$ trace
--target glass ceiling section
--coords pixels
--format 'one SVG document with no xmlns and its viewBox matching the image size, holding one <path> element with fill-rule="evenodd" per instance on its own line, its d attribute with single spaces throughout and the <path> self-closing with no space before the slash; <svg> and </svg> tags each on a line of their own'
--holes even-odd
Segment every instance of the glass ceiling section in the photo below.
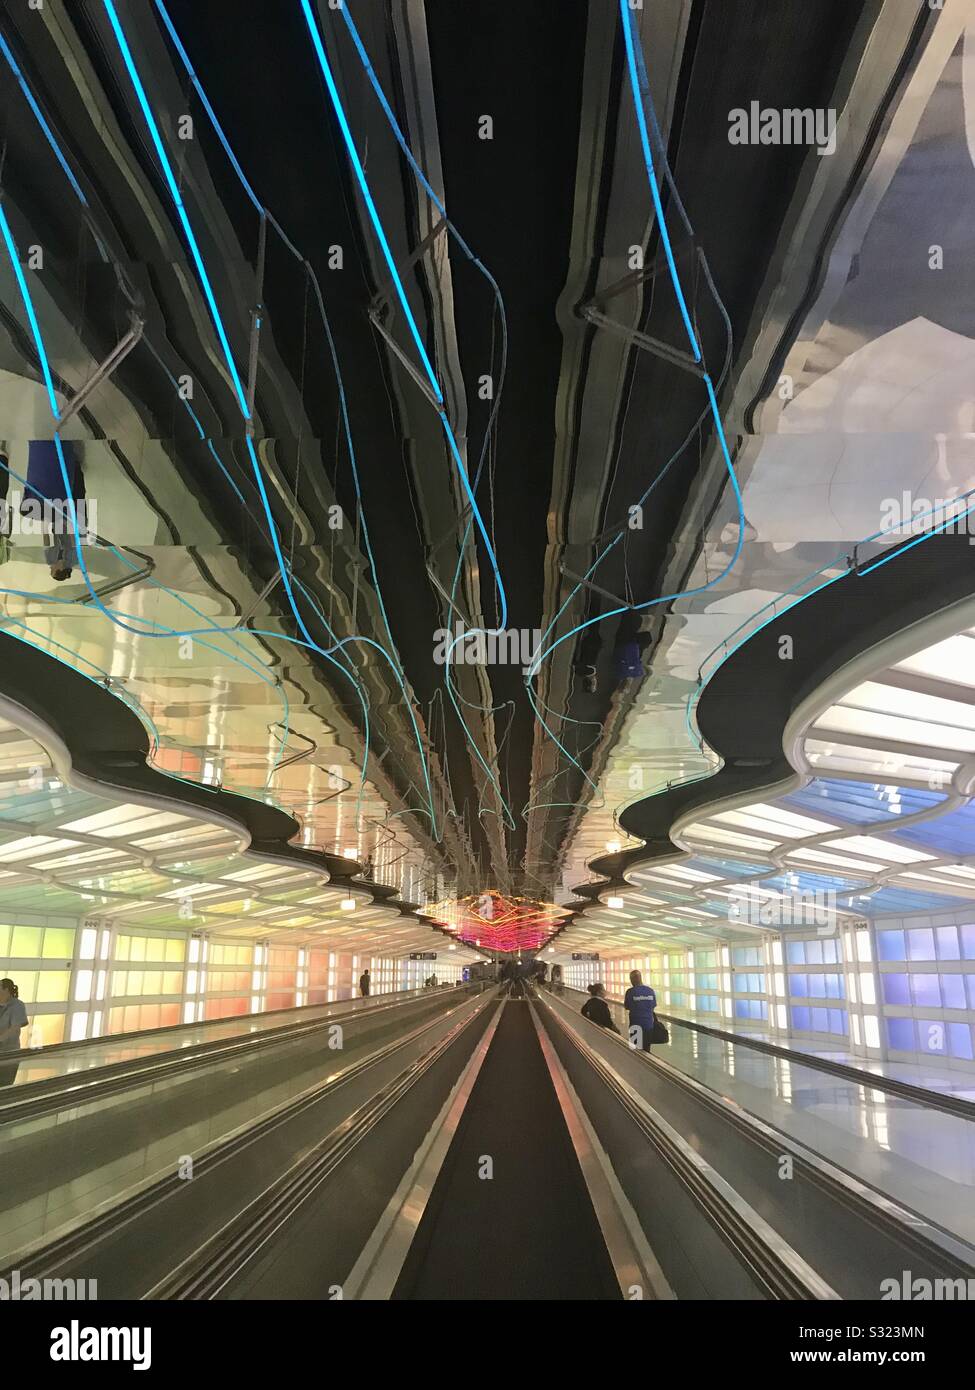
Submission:
<svg viewBox="0 0 975 1390">
<path fill-rule="evenodd" d="M 133 145 L 121 114 L 104 105 L 105 137 L 144 214 L 145 256 L 180 270 L 167 290 L 179 303 L 152 302 L 135 349 L 156 397 L 171 402 L 172 437 L 156 438 L 154 411 L 126 396 L 121 374 L 102 379 L 86 406 L 95 428 L 78 412 L 63 420 L 70 396 L 92 380 L 99 368 L 86 315 L 60 300 L 41 275 L 18 276 L 28 246 L 46 243 L 42 228 L 32 225 L 13 188 L 3 190 L 9 240 L 0 245 L 0 300 L 17 329 L 0 378 L 11 487 L 24 490 L 30 442 L 61 437 L 76 454 L 98 516 L 65 583 L 54 582 L 43 556 L 43 535 L 20 534 L 3 571 L 4 629 L 110 691 L 138 716 L 150 740 L 150 763 L 175 779 L 222 787 L 278 806 L 299 820 L 301 844 L 340 855 L 347 850 L 406 898 L 421 894 L 431 849 L 423 816 L 434 797 L 414 794 L 432 775 L 421 715 L 398 674 L 397 659 L 363 661 L 362 646 L 348 646 L 332 661 L 316 656 L 280 591 L 272 596 L 261 566 L 273 540 L 246 459 L 245 422 L 229 386 L 233 371 L 197 382 L 192 405 L 177 385 L 187 372 L 163 315 L 173 309 L 200 328 L 200 357 L 226 342 L 246 357 L 248 330 L 241 328 L 236 291 L 263 299 L 255 276 L 250 290 L 225 276 L 215 245 L 239 271 L 249 259 L 215 194 L 209 160 L 225 156 L 206 141 L 178 142 L 168 121 L 159 73 L 144 69 L 146 108 L 140 104 L 119 46 L 110 41 L 104 55 L 141 139 Z M 322 642 L 334 622 L 342 638 L 355 631 L 386 651 L 380 595 L 359 550 L 359 522 L 330 537 L 334 572 L 327 580 L 313 526 L 264 439 L 259 408 L 251 417 L 268 491 L 282 505 L 292 540 L 311 537 L 302 580 L 291 579 Z M 98 206 L 77 196 L 87 177 L 66 147 L 57 154 L 34 126 L 29 101 L 10 83 L 26 139 L 33 131 L 43 175 L 62 186 L 59 215 L 74 219 L 81 281 L 84 257 L 108 259 L 122 285 L 130 283 L 114 231 L 101 224 Z M 254 544 L 235 545 L 236 530 L 185 486 L 188 469 L 224 474 L 253 521 Z M 316 436 L 295 388 L 294 441 L 299 452 L 318 447 Z M 267 334 L 260 343 L 262 369 L 286 376 Z M 166 163 L 179 166 L 180 207 L 171 198 Z M 185 217 L 200 248 L 204 271 L 190 259 Z M 304 504 L 334 500 L 317 479 Z M 362 770 L 370 744 L 391 754 L 381 768 L 375 758 Z M 135 68 L 146 66 L 132 33 Z M 0 815 L 10 794 L 0 785 Z M 302 476 L 315 474 L 308 457 Z"/>
<path fill-rule="evenodd" d="M 853 689 L 817 718 L 802 744 L 810 771 L 799 774 L 803 783 L 780 798 L 707 815 L 672 832 L 673 839 L 688 848 L 686 859 L 638 866 L 628 875 L 635 888 L 618 893 L 623 910 L 606 906 L 616 890 L 603 892 L 600 907 L 587 909 L 560 938 L 559 948 L 567 952 L 594 925 L 603 951 L 621 953 L 638 938 L 642 947 L 658 944 L 676 929 L 689 944 L 704 934 L 722 940 L 734 931 L 730 905 L 744 893 L 757 904 L 801 896 L 829 903 L 839 918 L 947 911 L 975 903 L 975 868 L 957 861 L 975 852 L 975 803 L 955 791 L 941 759 L 917 751 L 912 758 L 916 782 L 904 779 L 894 742 L 882 735 L 888 715 L 898 736 L 907 722 L 911 743 L 921 747 L 934 715 L 952 747 L 959 747 L 975 724 L 975 685 L 962 686 L 963 663 L 951 667 L 953 699 L 942 693 L 941 681 L 946 661 L 958 654 L 953 641 L 937 643 Z M 866 781 L 857 776 L 823 775 L 810 761 L 810 745 L 821 745 L 820 730 L 838 721 L 837 711 L 867 709 L 871 710 L 871 739 L 888 770 Z M 751 854 L 746 862 L 700 853 L 699 845 L 742 835 L 763 840 L 764 855 Z M 912 679 L 924 681 L 925 690 L 914 690 L 903 683 Z"/>
<path fill-rule="evenodd" d="M 907 101 L 907 141 L 892 136 L 893 124 L 878 136 L 876 161 L 849 203 L 838 210 L 844 230 L 831 253 L 836 259 L 780 368 L 794 389 L 787 395 L 772 389 L 753 411 L 755 428 L 735 455 L 747 527 L 732 574 L 716 585 L 738 539 L 734 501 L 727 488 L 697 554 L 685 553 L 662 581 L 660 592 L 692 591 L 669 605 L 644 678 L 593 801 L 566 856 L 566 888 L 593 878 L 586 864 L 612 835 L 612 812 L 704 771 L 709 751 L 694 740 L 696 694 L 727 656 L 763 623 L 826 584 L 834 584 L 839 603 L 853 549 L 873 560 L 892 538 L 862 544 L 878 531 L 880 489 L 922 497 L 936 493 L 948 497 L 966 493 L 973 485 L 971 435 L 944 435 L 945 420 L 968 420 L 971 392 L 963 367 L 971 341 L 924 314 L 934 287 L 928 270 L 907 271 L 889 255 L 890 244 L 909 245 L 921 201 L 942 186 L 948 199 L 962 198 L 946 172 L 967 135 L 957 52 L 972 45 L 962 6 L 956 17 L 958 47 L 951 59 L 931 56 L 929 71 L 894 102 Z M 828 869 L 867 882 L 912 871 L 892 858 L 899 848 L 960 854 L 967 820 L 946 821 L 942 840 L 933 819 L 889 835 L 885 829 L 917 814 L 952 812 L 951 779 L 975 750 L 975 631 L 964 630 L 897 663 L 890 683 L 881 676 L 860 684 L 819 718 L 804 740 L 804 755 L 814 774 L 773 807 L 837 827 L 828 847 L 767 821 L 767 808 L 744 807 L 737 816 L 705 817 L 681 828 L 680 844 L 699 861 L 730 864 L 736 856 L 759 868 L 775 859 Z M 854 852 L 843 833 L 847 828 L 888 844 L 882 854 Z M 635 794 L 625 774 L 636 767 L 643 781 Z M 735 399 L 741 415 L 753 402 L 743 394 Z M 634 884 L 648 881 L 637 867 L 628 876 Z M 932 469 L 932 439 L 939 438 L 936 470 Z M 793 307 L 772 316 L 786 322 Z"/>
<path fill-rule="evenodd" d="M 782 798 L 780 805 L 799 811 L 819 812 L 829 816 L 836 815 L 847 824 L 875 823 L 889 817 L 909 815 L 928 809 L 944 800 L 944 792 L 879 783 L 870 783 L 832 779 L 815 778 L 802 789 Z"/>
<path fill-rule="evenodd" d="M 249 939 L 338 940 L 356 950 L 400 954 L 412 948 L 434 949 L 443 939 L 425 924 L 375 903 L 365 888 L 330 887 L 321 870 L 241 857 L 239 836 L 179 813 L 77 792 L 53 775 L 45 749 L 6 721 L 0 720 L 0 739 L 11 788 L 21 786 L 30 794 L 11 798 L 19 816 L 0 815 L 0 890 L 4 915 L 17 911 L 60 912 L 81 917 L 96 911 L 100 919 L 190 933 L 209 928 Z M 214 843 L 238 852 L 213 854 Z M 45 771 L 37 787 L 38 767 Z"/>
</svg>

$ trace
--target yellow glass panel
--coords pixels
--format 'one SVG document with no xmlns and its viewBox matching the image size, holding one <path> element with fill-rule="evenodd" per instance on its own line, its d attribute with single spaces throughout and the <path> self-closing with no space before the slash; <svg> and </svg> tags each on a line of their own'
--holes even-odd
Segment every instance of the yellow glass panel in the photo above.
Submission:
<svg viewBox="0 0 975 1390">
<path fill-rule="evenodd" d="M 0 957 L 4 957 L 10 954 L 8 950 L 11 932 L 11 928 L 6 925 L 0 925 Z"/>
<path fill-rule="evenodd" d="M 76 933 L 74 929 L 49 928 L 44 932 L 43 949 L 43 958 L 48 959 L 69 959 L 73 956 Z"/>
<path fill-rule="evenodd" d="M 30 957 L 40 956 L 42 932 L 41 928 L 20 926 L 15 926 L 13 929 L 10 953 L 11 958 Z"/>
<path fill-rule="evenodd" d="M 127 987 L 125 992 L 127 996 L 131 997 L 140 996 L 143 992 L 143 978 L 144 972 L 140 970 L 132 970 L 128 971 Z"/>
<path fill-rule="evenodd" d="M 67 1002 L 70 976 L 70 971 L 60 971 L 46 970 L 38 972 L 35 1000 L 39 1003 L 56 1002 Z"/>
<path fill-rule="evenodd" d="M 26 1041 L 29 1035 L 31 1047 L 56 1045 L 64 1040 L 65 1014 L 43 1014 L 31 1018 L 29 1032 L 22 1035 L 22 1041 Z"/>
<path fill-rule="evenodd" d="M 163 976 L 163 984 L 160 992 L 164 994 L 178 994 L 182 992 L 182 987 L 183 975 L 181 971 L 166 971 Z"/>
<path fill-rule="evenodd" d="M 13 975 L 14 982 L 18 987 L 20 999 L 25 1002 L 33 1002 L 35 998 L 37 971 L 29 971 L 25 972 L 18 970 Z"/>
<path fill-rule="evenodd" d="M 121 935 L 116 938 L 115 949 L 115 959 L 118 961 L 128 961 L 130 952 L 131 937 L 127 935 Z M 121 1031 L 121 1022 L 118 1030 Z"/>
<path fill-rule="evenodd" d="M 162 972 L 155 970 L 147 970 L 143 976 L 142 986 L 140 993 L 144 995 L 156 995 L 161 992 Z"/>
<path fill-rule="evenodd" d="M 132 937 L 129 959 L 133 961 L 144 961 L 146 958 L 146 942 L 145 938 L 139 937 Z"/>
<path fill-rule="evenodd" d="M 166 940 L 165 961 L 169 963 L 184 962 L 186 954 L 186 940 L 177 938 L 170 938 Z"/>
</svg>

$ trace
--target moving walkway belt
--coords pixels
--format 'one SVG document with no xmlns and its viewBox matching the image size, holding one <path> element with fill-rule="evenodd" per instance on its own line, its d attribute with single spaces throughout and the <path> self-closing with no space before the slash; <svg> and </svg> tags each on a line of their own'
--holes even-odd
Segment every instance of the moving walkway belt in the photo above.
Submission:
<svg viewBox="0 0 975 1390">
<path fill-rule="evenodd" d="M 695 1146 L 705 1155 L 710 1150 L 735 1188 L 754 1193 L 748 1200 L 753 1206 L 767 1193 L 766 1218 L 778 1228 L 775 1237 L 797 1253 L 845 1298 L 880 1297 L 880 1279 L 908 1267 L 928 1277 L 969 1280 L 975 1275 L 975 1251 L 965 1241 L 875 1189 L 814 1152 L 793 1137 L 754 1116 L 659 1058 L 633 1052 L 624 1040 L 609 1034 L 608 1045 L 628 1057 L 641 1072 L 645 1067 L 657 1093 L 651 1101 L 635 1091 L 578 1033 L 575 1018 L 570 1026 L 552 1003 L 546 1012 L 589 1059 L 653 1142 L 652 1130 L 667 1114 L 670 1125 L 695 1136 Z M 718 1210 L 719 1226 L 733 1242 L 740 1234 L 734 1221 L 725 1224 Z M 791 1165 L 789 1183 L 780 1182 L 780 1162 L 787 1155 Z M 747 1231 L 742 1232 L 746 1255 L 754 1244 Z M 757 1268 L 760 1272 L 766 1257 L 757 1249 Z M 795 1222 L 795 1234 L 789 1234 L 788 1220 Z M 770 1290 L 779 1281 L 775 1275 L 767 1284 Z M 786 1292 L 770 1296 L 805 1296 Z M 711 1206 L 706 1191 L 701 1200 Z M 731 1175 L 736 1164 L 739 1177 Z"/>
<path fill-rule="evenodd" d="M 929 1108 L 933 1108 L 969 1120 L 975 1120 L 975 1102 L 949 1092 L 941 1092 L 920 1086 L 880 1073 L 876 1073 L 814 1054 L 787 1048 L 752 1036 L 746 1036 L 695 1021 L 684 1019 L 658 1011 L 657 1016 L 668 1024 L 713 1037 L 722 1041 L 784 1059 L 797 1066 L 805 1066 L 872 1089 L 881 1091 Z"/>
<path fill-rule="evenodd" d="M 77 1226 L 14 1261 L 24 1278 L 56 1277 L 83 1265 L 89 1278 L 95 1261 L 108 1262 L 127 1239 L 138 1247 L 147 1222 L 152 1218 L 159 1229 L 159 1213 L 169 1214 L 167 1227 L 177 1235 L 184 1233 L 180 1204 L 210 1175 L 237 1160 L 247 1164 L 248 1173 L 259 1175 L 267 1171 L 280 1171 L 280 1163 L 261 1161 L 261 1145 L 288 1131 L 288 1126 L 304 1117 L 314 1117 L 316 1107 L 343 1088 L 396 1056 L 445 1022 L 443 1012 L 337 1072 L 216 1143 L 193 1160 L 193 1182 L 189 1187 L 178 1172 L 171 1172 Z M 490 999 L 485 998 L 461 1024 L 451 1029 L 450 1036 L 455 1038 L 459 1028 L 483 1011 Z M 437 1045 L 424 1055 L 428 1059 L 439 1050 Z M 416 1062 L 401 1075 L 416 1073 Z M 126 1282 L 125 1269 L 116 1282 Z M 221 1190 L 230 1186 L 224 1177 Z M 457 1003 L 450 1013 L 466 1005 Z M 128 1291 L 115 1296 L 132 1296 Z"/>
<path fill-rule="evenodd" d="M 525 1000 L 513 999 L 505 1004 L 496 1033 L 392 1295 L 408 1300 L 620 1299 L 621 1293 Z"/>
<path fill-rule="evenodd" d="M 327 1032 L 336 1025 L 345 1027 L 389 1016 L 393 1010 L 428 1006 L 435 1000 L 455 997 L 440 995 L 418 995 L 405 1000 L 395 1000 L 366 1009 L 338 1013 L 290 1023 L 231 1038 L 202 1043 L 145 1058 L 125 1060 L 85 1072 L 62 1075 L 0 1092 L 0 1123 L 7 1125 L 44 1116 L 65 1109 L 92 1104 L 106 1097 L 137 1087 L 156 1084 L 177 1076 L 255 1054 L 285 1043 Z"/>
</svg>

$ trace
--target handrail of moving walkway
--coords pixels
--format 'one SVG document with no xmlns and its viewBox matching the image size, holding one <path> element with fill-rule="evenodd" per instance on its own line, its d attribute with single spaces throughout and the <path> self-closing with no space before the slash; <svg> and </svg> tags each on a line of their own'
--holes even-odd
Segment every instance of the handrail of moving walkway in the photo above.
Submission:
<svg viewBox="0 0 975 1390">
<path fill-rule="evenodd" d="M 561 1015 L 549 1000 L 545 1000 L 548 1016 L 606 1086 L 640 1132 L 693 1198 L 705 1217 L 768 1298 L 779 1300 L 834 1300 L 840 1296 L 731 1186 L 712 1166 L 609 1065 Z"/>
<path fill-rule="evenodd" d="M 881 1091 L 929 1108 L 937 1109 L 970 1121 L 975 1119 L 975 1102 L 953 1094 L 940 1092 L 892 1077 L 828 1059 L 816 1054 L 802 1052 L 750 1036 L 742 1035 L 707 1024 L 679 1017 L 658 1009 L 655 1014 L 661 1021 L 776 1057 L 795 1065 L 806 1066 L 855 1083 L 869 1089 Z M 607 994 L 607 1002 L 621 1006 L 622 1001 Z M 580 994 L 586 993 L 567 985 L 565 989 Z"/>
<path fill-rule="evenodd" d="M 975 1249 L 960 1236 L 893 1198 L 811 1149 L 800 1140 L 757 1116 L 661 1058 L 634 1050 L 625 1037 L 602 1030 L 599 1035 L 607 1037 L 612 1045 L 623 1048 L 645 1065 L 665 1075 L 666 1079 L 734 1128 L 777 1160 L 783 1152 L 792 1153 L 795 1169 L 837 1203 L 916 1254 L 940 1264 L 952 1278 L 971 1278 L 975 1272 Z M 554 1007 L 551 1012 L 567 1027 Z"/>
<path fill-rule="evenodd" d="M 21 1270 L 22 1277 L 45 1278 L 72 1261 L 89 1254 L 104 1242 L 112 1242 L 123 1228 L 146 1216 L 156 1206 L 184 1190 L 183 1181 L 175 1170 L 150 1181 L 128 1197 L 75 1224 L 70 1229 L 23 1252 L 14 1252 L 4 1262 Z M 343 1087 L 406 1048 L 445 1020 L 440 1014 L 366 1055 L 213 1143 L 194 1157 L 194 1175 L 196 1179 L 245 1151 Z M 426 1052 L 376 1095 L 382 1098 L 405 1075 L 413 1073 L 431 1053 Z M 478 1016 L 491 1000 L 485 997 L 471 1012 L 469 1021 Z M 446 1037 L 453 1041 L 466 1020 L 451 1029 Z M 372 1100 L 353 1112 L 353 1119 L 371 1106 Z M 466 991 L 455 1007 L 472 1002 Z M 157 1296 L 180 1297 L 176 1292 Z M 349 1118 L 338 1129 L 350 1126 Z M 317 1146 L 311 1155 L 312 1159 L 322 1146 Z M 209 1241 L 200 1249 L 211 1250 Z M 245 1211 L 250 1212 L 254 1204 L 249 1203 Z M 335 1134 L 322 1141 L 324 1146 Z"/>
<path fill-rule="evenodd" d="M 473 983 L 456 991 L 415 991 L 410 998 L 338 1015 L 333 1014 L 160 1053 L 147 1058 L 125 1060 L 85 1072 L 74 1072 L 13 1088 L 12 1094 L 0 1096 L 0 1123 L 7 1125 L 62 1110 L 90 1104 L 116 1093 L 260 1051 L 327 1030 L 339 1022 L 367 1020 L 435 998 L 466 996 L 480 987 Z"/>
</svg>

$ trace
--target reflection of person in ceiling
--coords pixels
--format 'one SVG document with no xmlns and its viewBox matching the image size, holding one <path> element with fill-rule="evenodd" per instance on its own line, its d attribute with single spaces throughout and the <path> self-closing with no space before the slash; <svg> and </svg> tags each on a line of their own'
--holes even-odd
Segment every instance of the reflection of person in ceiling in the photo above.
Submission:
<svg viewBox="0 0 975 1390">
<path fill-rule="evenodd" d="M 78 521 L 79 540 L 87 535 L 84 524 L 85 480 L 77 445 L 70 441 L 61 441 L 64 464 L 63 473 L 56 442 L 52 440 L 31 440 L 29 444 L 28 463 L 25 493 L 20 508 L 21 514 L 43 523 L 45 538 L 44 555 L 53 579 L 60 581 L 70 578 L 76 549 L 72 510 L 69 504 L 69 490 L 65 485 L 64 471 L 67 473 L 70 495 Z"/>
</svg>

